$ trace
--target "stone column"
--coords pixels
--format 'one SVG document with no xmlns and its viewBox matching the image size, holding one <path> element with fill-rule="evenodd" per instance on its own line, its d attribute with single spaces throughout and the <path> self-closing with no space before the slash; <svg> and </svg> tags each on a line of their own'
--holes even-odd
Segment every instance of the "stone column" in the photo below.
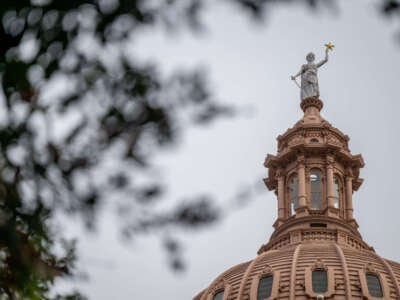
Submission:
<svg viewBox="0 0 400 300">
<path fill-rule="evenodd" d="M 305 165 L 305 159 L 303 155 L 302 155 L 298 157 L 297 162 L 297 169 L 299 182 L 298 195 L 299 206 L 297 210 L 296 211 L 296 215 L 302 215 L 307 214 L 306 192 L 306 186 Z"/>
<path fill-rule="evenodd" d="M 284 182 L 285 178 L 283 175 L 283 174 L 282 170 L 278 170 L 276 175 L 278 183 L 278 219 L 281 220 L 285 219 L 286 216 L 285 211 L 285 191 Z"/>
<path fill-rule="evenodd" d="M 348 221 L 353 220 L 353 214 L 352 195 L 352 182 L 353 178 L 351 170 L 349 170 L 346 175 L 346 217 Z"/>
<path fill-rule="evenodd" d="M 329 156 L 327 156 L 326 164 L 327 172 L 327 181 L 326 179 L 327 187 L 327 203 L 328 201 L 327 215 L 331 217 L 339 217 L 339 211 L 335 206 L 335 201 L 336 199 L 334 191 L 334 161 L 333 157 Z"/>
<path fill-rule="evenodd" d="M 327 193 L 328 207 L 333 208 L 334 208 L 335 201 L 334 188 L 334 170 L 333 172 L 334 166 L 334 161 L 332 157 L 328 156 L 327 159 L 326 165 L 327 169 Z"/>
</svg>

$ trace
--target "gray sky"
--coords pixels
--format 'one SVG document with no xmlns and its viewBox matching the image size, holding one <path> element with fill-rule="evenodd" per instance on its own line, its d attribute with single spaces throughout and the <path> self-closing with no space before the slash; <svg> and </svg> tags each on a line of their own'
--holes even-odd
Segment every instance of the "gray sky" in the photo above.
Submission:
<svg viewBox="0 0 400 300">
<path fill-rule="evenodd" d="M 294 124 L 303 115 L 299 106 L 299 90 L 290 79 L 290 75 L 295 74 L 304 62 L 306 53 L 313 50 L 319 60 L 323 57 L 325 43 L 331 41 L 336 45 L 328 63 L 319 70 L 320 97 L 324 102 L 323 117 L 351 137 L 350 146 L 353 154 L 362 153 L 367 166 L 360 172 L 365 181 L 354 197 L 355 215 L 365 241 L 374 247 L 377 252 L 385 258 L 400 261 L 399 231 L 400 227 L 397 174 L 400 167 L 398 156 L 400 145 L 399 133 L 400 85 L 400 47 L 393 38 L 400 27 L 379 15 L 376 9 L 377 1 L 339 1 L 340 12 L 336 14 L 326 10 L 314 14 L 300 6 L 278 6 L 271 13 L 264 24 L 254 25 L 236 10 L 225 5 L 216 5 L 204 15 L 208 29 L 205 34 L 194 36 L 186 32 L 171 38 L 162 33 L 146 32 L 132 43 L 132 53 L 143 60 L 154 60 L 161 65 L 164 72 L 169 72 L 177 68 L 200 66 L 206 67 L 215 92 L 220 99 L 243 108 L 248 113 L 230 120 L 219 120 L 211 126 L 187 130 L 179 146 L 156 157 L 163 177 L 170 186 L 165 200 L 167 204 L 184 196 L 205 193 L 212 193 L 224 204 L 244 185 L 259 183 L 267 174 L 262 164 L 267 153 L 276 153 L 276 137 Z M 123 244 L 118 234 L 118 227 L 112 213 L 104 212 L 101 217 L 98 235 L 85 235 L 73 224 L 69 225 L 70 236 L 79 236 L 80 267 L 88 271 L 91 280 L 73 283 L 93 299 L 190 299 L 209 284 L 219 274 L 231 266 L 254 258 L 259 247 L 269 239 L 276 216 L 276 197 L 265 188 L 247 207 L 231 214 L 221 223 L 200 232 L 188 232 L 178 235 L 184 243 L 185 259 L 188 263 L 188 271 L 180 276 L 170 271 L 158 237 L 147 237 Z"/>
</svg>

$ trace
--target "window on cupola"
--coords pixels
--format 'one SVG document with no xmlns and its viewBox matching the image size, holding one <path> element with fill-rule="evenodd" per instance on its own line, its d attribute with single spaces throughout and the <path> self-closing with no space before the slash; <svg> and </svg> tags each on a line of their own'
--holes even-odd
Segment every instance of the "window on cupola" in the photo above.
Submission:
<svg viewBox="0 0 400 300">
<path fill-rule="evenodd" d="M 367 273 L 366 275 L 366 279 L 369 292 L 369 294 L 373 297 L 379 297 L 379 298 L 383 297 L 383 293 L 381 284 L 378 276 L 374 274 L 370 273 Z"/>
<path fill-rule="evenodd" d="M 268 275 L 261 278 L 259 282 L 257 296 L 257 300 L 263 300 L 267 299 L 271 296 L 273 283 L 273 277 L 272 275 Z"/>
<path fill-rule="evenodd" d="M 323 269 L 317 269 L 312 272 L 312 288 L 315 293 L 325 293 L 328 289 L 327 271 Z"/>
<path fill-rule="evenodd" d="M 297 175 L 294 175 L 290 178 L 289 183 L 289 194 L 291 210 L 292 215 L 295 214 L 295 211 L 298 207 L 298 179 Z"/>
<path fill-rule="evenodd" d="M 221 292 L 216 293 L 213 298 L 213 300 L 222 300 L 223 298 L 224 291 L 219 291 Z"/>
<path fill-rule="evenodd" d="M 338 177 L 336 175 L 334 178 L 334 195 L 335 199 L 334 206 L 335 208 L 339 208 L 340 198 L 340 182 Z"/>
<path fill-rule="evenodd" d="M 311 196 L 311 209 L 314 210 L 321 210 L 322 208 L 322 189 L 321 172 L 318 170 L 311 170 L 310 178 Z"/>
</svg>

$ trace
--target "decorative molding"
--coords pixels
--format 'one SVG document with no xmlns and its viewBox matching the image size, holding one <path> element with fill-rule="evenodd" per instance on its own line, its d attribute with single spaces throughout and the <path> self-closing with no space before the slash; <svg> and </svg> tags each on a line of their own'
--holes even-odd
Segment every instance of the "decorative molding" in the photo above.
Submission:
<svg viewBox="0 0 400 300">
<path fill-rule="evenodd" d="M 316 299 L 317 295 L 322 295 L 326 298 L 331 297 L 335 294 L 335 281 L 333 268 L 326 265 L 321 259 L 317 259 L 314 264 L 313 264 L 305 269 L 305 291 L 307 295 L 313 299 Z M 327 272 L 327 288 L 326 292 L 322 293 L 320 292 L 316 293 L 313 291 L 312 282 L 312 272 L 316 270 L 323 270 Z"/>
<path fill-rule="evenodd" d="M 362 290 L 360 282 L 354 282 L 356 283 L 352 283 L 351 286 L 352 286 L 357 290 L 361 292 Z"/>
<path fill-rule="evenodd" d="M 260 280 L 263 276 L 269 275 L 273 275 L 274 274 L 273 270 L 270 265 L 265 265 L 263 269 L 262 269 L 260 273 L 257 274 L 257 276 Z"/>
<path fill-rule="evenodd" d="M 278 181 L 280 178 L 284 178 L 284 176 L 285 174 L 283 169 L 281 168 L 277 168 L 275 172 L 275 177 Z"/>
<path fill-rule="evenodd" d="M 365 273 L 378 273 L 374 267 L 371 263 L 367 263 L 365 267 L 364 268 Z"/>
<path fill-rule="evenodd" d="M 347 180 L 347 178 L 353 179 L 353 172 L 351 168 L 346 168 L 345 175 Z"/>
<path fill-rule="evenodd" d="M 300 106 L 303 111 L 304 113 L 308 107 L 315 107 L 320 111 L 323 107 L 323 102 L 319 99 L 316 97 L 308 97 L 310 98 L 306 98 L 301 101 Z"/>
<path fill-rule="evenodd" d="M 334 287 L 335 285 L 335 290 L 340 288 L 344 286 L 345 284 L 344 285 L 344 280 L 336 278 L 335 277 Z"/>
<path fill-rule="evenodd" d="M 328 168 L 332 168 L 332 170 L 335 166 L 335 160 L 331 155 L 327 155 L 326 158 L 326 165 Z"/>
<path fill-rule="evenodd" d="M 302 240 L 302 235 L 301 231 L 293 231 L 295 232 L 290 232 L 290 244 L 297 244 L 301 242 Z"/>
<path fill-rule="evenodd" d="M 305 288 L 305 284 L 304 280 L 301 280 L 297 281 L 296 285 L 299 286 L 300 286 L 300 287 L 304 292 Z"/>
<path fill-rule="evenodd" d="M 301 167 L 305 167 L 306 162 L 305 157 L 302 153 L 301 155 L 298 155 L 296 160 L 297 166 L 297 168 Z"/>
<path fill-rule="evenodd" d="M 289 287 L 289 284 L 285 283 L 281 283 L 279 286 L 278 291 L 281 292 L 285 291 L 285 290 L 289 289 L 290 285 Z"/>
<path fill-rule="evenodd" d="M 327 268 L 323 261 L 321 259 L 317 259 L 315 263 L 311 266 L 311 270 L 313 271 L 319 269 L 326 270 Z"/>
</svg>

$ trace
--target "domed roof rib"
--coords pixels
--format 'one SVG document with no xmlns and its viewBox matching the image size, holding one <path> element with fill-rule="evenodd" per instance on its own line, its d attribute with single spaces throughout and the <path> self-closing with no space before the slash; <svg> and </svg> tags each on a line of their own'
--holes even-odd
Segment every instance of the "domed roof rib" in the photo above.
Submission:
<svg viewBox="0 0 400 300">
<path fill-rule="evenodd" d="M 398 292 L 400 293 L 399 287 L 400 279 L 400 264 L 396 262 L 389 260 L 385 259 L 385 260 L 389 265 L 391 269 L 394 273 L 395 279 L 396 279 Z"/>
<path fill-rule="evenodd" d="M 240 298 L 244 297 L 244 292 L 249 276 L 255 265 L 255 264 L 264 256 L 260 255 L 257 257 L 251 262 L 247 268 L 245 273 L 244 274 L 243 279 L 241 282 L 238 295 L 238 299 L 242 299 Z"/>
<path fill-rule="evenodd" d="M 347 264 L 346 259 L 342 250 L 339 246 L 339 245 L 335 243 L 335 248 L 337 253 L 340 258 L 340 259 L 342 266 L 343 273 L 344 279 L 346 300 L 351 300 L 351 292 L 350 279 L 348 271 L 348 267 Z"/>
<path fill-rule="evenodd" d="M 382 263 L 386 268 L 388 272 L 390 275 L 393 286 L 396 293 L 397 298 L 400 299 L 400 290 L 399 283 L 396 278 L 393 268 L 391 266 L 386 260 L 374 253 L 375 255 Z"/>
<path fill-rule="evenodd" d="M 301 244 L 300 244 L 296 246 L 293 256 L 292 264 L 291 269 L 290 288 L 290 300 L 295 300 L 296 281 L 296 277 L 297 273 L 296 271 L 298 258 L 299 253 L 302 246 Z"/>
</svg>

